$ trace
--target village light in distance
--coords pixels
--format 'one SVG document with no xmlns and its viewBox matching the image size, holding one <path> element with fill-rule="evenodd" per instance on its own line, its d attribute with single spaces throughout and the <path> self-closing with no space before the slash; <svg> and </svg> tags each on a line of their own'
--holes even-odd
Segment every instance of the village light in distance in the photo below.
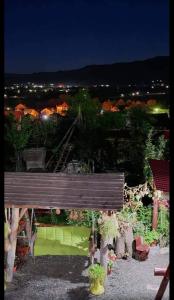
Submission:
<svg viewBox="0 0 174 300">
<path fill-rule="evenodd" d="M 42 114 L 42 119 L 44 120 L 48 120 L 49 118 L 49 116 L 44 114 L 43 116 Z"/>
</svg>

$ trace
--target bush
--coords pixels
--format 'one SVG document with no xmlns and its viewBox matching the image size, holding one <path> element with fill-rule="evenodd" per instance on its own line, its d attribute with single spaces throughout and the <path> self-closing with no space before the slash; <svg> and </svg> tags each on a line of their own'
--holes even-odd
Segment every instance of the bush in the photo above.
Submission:
<svg viewBox="0 0 174 300">
<path fill-rule="evenodd" d="M 92 264 L 94 265 L 91 265 L 88 269 L 89 278 L 92 280 L 98 279 L 102 281 L 103 281 L 106 275 L 106 271 L 105 271 L 104 267 L 100 266 L 102 265 L 96 264 Z"/>
</svg>

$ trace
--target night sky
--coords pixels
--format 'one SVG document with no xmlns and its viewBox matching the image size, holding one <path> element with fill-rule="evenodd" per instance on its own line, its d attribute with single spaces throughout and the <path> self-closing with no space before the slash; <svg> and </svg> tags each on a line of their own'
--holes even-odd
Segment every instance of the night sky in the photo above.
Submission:
<svg viewBox="0 0 174 300">
<path fill-rule="evenodd" d="M 103 64 L 144 59 L 156 56 L 169 54 L 169 5 L 167 0 L 4 0 L 5 8 L 5 72 L 22 73 L 29 73 L 43 71 L 54 71 L 72 69 L 83 67 L 92 64 Z"/>
</svg>

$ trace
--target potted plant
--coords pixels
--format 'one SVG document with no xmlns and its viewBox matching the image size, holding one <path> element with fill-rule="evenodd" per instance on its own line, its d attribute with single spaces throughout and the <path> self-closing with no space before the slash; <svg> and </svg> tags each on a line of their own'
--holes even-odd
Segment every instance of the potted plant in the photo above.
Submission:
<svg viewBox="0 0 174 300">
<path fill-rule="evenodd" d="M 107 267 L 107 273 L 108 275 L 111 274 L 112 269 L 113 265 L 113 263 L 116 259 L 116 256 L 113 250 L 110 250 L 108 254 L 109 261 Z"/>
<path fill-rule="evenodd" d="M 90 282 L 90 292 L 94 295 L 100 295 L 104 293 L 104 280 L 106 276 L 106 273 L 105 268 L 98 264 L 94 264 L 89 267 L 88 271 Z"/>
<path fill-rule="evenodd" d="M 110 259 L 107 266 L 107 275 L 110 275 L 112 271 L 113 263 L 112 259 L 111 261 Z"/>
</svg>

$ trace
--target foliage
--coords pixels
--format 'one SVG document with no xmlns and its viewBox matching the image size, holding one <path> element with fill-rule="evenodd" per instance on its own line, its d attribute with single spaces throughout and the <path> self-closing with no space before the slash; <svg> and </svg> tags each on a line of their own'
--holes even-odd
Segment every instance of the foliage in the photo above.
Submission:
<svg viewBox="0 0 174 300">
<path fill-rule="evenodd" d="M 117 129 L 115 128 L 120 129 L 125 128 L 126 124 L 126 113 L 124 112 L 104 112 L 103 114 L 99 116 L 99 123 L 102 128 L 109 129 L 113 129 L 111 128 Z"/>
<path fill-rule="evenodd" d="M 137 212 L 137 221 L 141 222 L 144 225 L 145 231 L 149 231 L 151 230 L 152 222 L 152 207 L 150 204 L 149 206 L 145 207 L 147 206 L 142 206 Z"/>
<path fill-rule="evenodd" d="M 118 226 L 118 222 L 117 218 L 115 214 L 113 214 L 113 215 L 100 218 L 98 221 L 99 225 L 99 231 L 103 239 L 108 240 L 106 239 L 116 238 L 119 234 Z"/>
<path fill-rule="evenodd" d="M 94 264 L 92 265 L 88 268 L 88 272 L 90 280 L 93 280 L 98 279 L 102 281 L 103 281 L 106 275 L 106 271 L 105 271 L 104 267 L 98 264 Z"/>
<path fill-rule="evenodd" d="M 58 124 L 55 124 L 54 120 L 50 118 L 47 120 L 37 120 L 37 119 L 33 121 L 32 132 L 30 139 L 30 145 L 34 146 L 35 147 L 41 147 L 52 148 L 53 146 L 53 141 L 58 139 L 57 138 L 56 132 L 57 134 L 57 128 Z"/>
<path fill-rule="evenodd" d="M 165 207 L 161 205 L 159 209 L 158 222 L 157 230 L 159 234 L 159 236 L 160 246 L 163 247 L 167 246 L 169 243 L 169 210 Z"/>
<path fill-rule="evenodd" d="M 84 128 L 95 128 L 97 125 L 97 115 L 100 111 L 100 105 L 97 99 L 92 99 L 87 89 L 80 89 L 78 93 L 74 96 L 75 100 L 72 100 L 71 103 L 69 114 L 71 115 L 77 116 L 79 113 L 81 124 L 81 126 Z"/>
<path fill-rule="evenodd" d="M 13 161 L 13 164 L 15 161 L 16 167 L 16 171 L 20 171 L 22 170 L 22 166 L 21 151 L 28 145 L 32 132 L 32 121 L 30 117 L 26 116 L 22 118 L 20 123 L 15 120 L 13 116 L 14 115 L 9 115 L 6 120 L 5 127 L 5 140 L 7 147 L 7 149 L 11 150 L 11 156 L 9 160 Z"/>
<path fill-rule="evenodd" d="M 137 221 L 137 217 L 136 210 L 132 209 L 130 206 L 124 205 L 122 210 L 121 211 L 117 213 L 118 222 L 119 226 L 119 231 L 122 235 L 128 227 L 130 227 L 134 228 L 135 225 Z"/>
<path fill-rule="evenodd" d="M 37 219 L 38 222 L 48 224 L 52 224 L 56 225 L 61 224 L 66 224 L 66 221 L 67 215 L 66 211 L 62 210 L 60 215 L 58 215 L 57 216 L 56 211 L 55 209 L 51 211 L 51 214 L 42 216 L 38 216 Z"/>
<path fill-rule="evenodd" d="M 100 217 L 100 213 L 99 211 L 85 210 L 81 211 L 76 209 L 77 210 L 72 210 L 76 212 L 76 214 L 77 218 L 75 219 L 70 218 L 71 211 L 68 211 L 67 214 L 67 224 L 72 225 L 81 226 L 92 227 L 92 223 L 93 217 L 94 215 L 94 222 L 96 223 L 96 220 Z M 95 223 L 95 227 L 97 227 L 97 223 L 96 225 Z"/>
<path fill-rule="evenodd" d="M 147 133 L 151 127 L 152 119 L 147 112 L 147 109 L 143 107 L 134 107 L 130 109 L 129 109 L 127 114 L 129 126 L 132 131 L 138 133 L 138 135 L 146 135 Z"/>
<path fill-rule="evenodd" d="M 153 230 L 149 231 L 149 230 L 145 232 L 144 238 L 144 242 L 149 245 L 151 245 L 154 241 L 158 241 L 159 239 L 159 233 L 155 230 Z"/>
<path fill-rule="evenodd" d="M 8 122 L 6 122 L 5 127 L 6 134 L 5 135 L 5 140 L 11 144 L 16 152 L 17 152 L 24 149 L 27 145 L 31 136 L 32 132 L 32 121 L 30 117 L 26 116 L 24 116 L 21 120 L 21 124 L 20 124 L 16 121 L 15 120 L 13 116 L 9 116 Z"/>
</svg>

